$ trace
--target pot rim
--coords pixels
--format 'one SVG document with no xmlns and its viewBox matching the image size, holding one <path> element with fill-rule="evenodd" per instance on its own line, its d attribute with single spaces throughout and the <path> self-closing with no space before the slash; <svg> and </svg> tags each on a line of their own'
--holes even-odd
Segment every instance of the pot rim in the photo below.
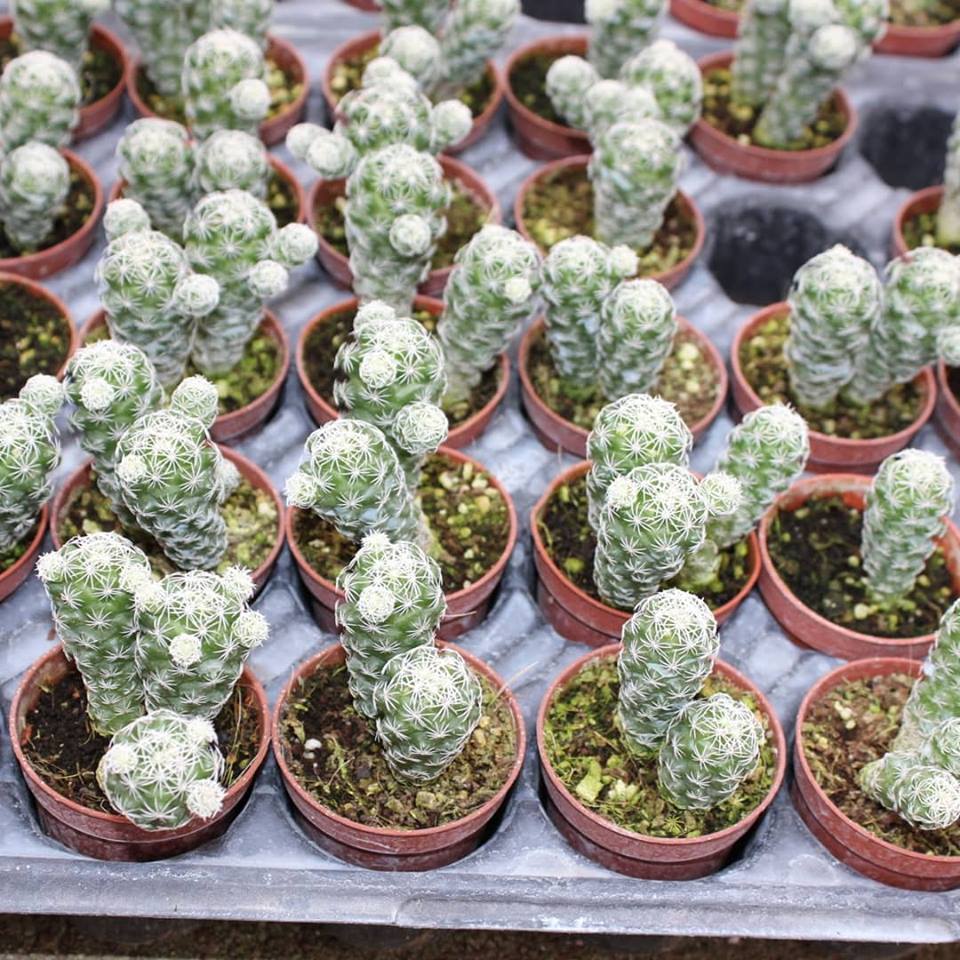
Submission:
<svg viewBox="0 0 960 960">
<path fill-rule="evenodd" d="M 0 284 L 15 284 L 24 288 L 34 298 L 44 300 L 51 304 L 60 314 L 69 332 L 69 339 L 66 356 L 60 367 L 53 374 L 57 379 L 61 379 L 71 358 L 80 346 L 80 335 L 75 322 L 69 309 L 63 301 L 56 293 L 37 281 L 29 277 L 6 271 L 0 271 Z"/>
<path fill-rule="evenodd" d="M 940 208 L 945 187 L 941 184 L 927 187 L 911 193 L 898 209 L 893 224 L 893 242 L 895 253 L 899 256 L 909 256 L 911 250 L 907 247 L 904 232 L 905 221 L 913 214 L 917 213 L 932 212 L 921 209 L 930 203 L 935 211 Z"/>
<path fill-rule="evenodd" d="M 41 547 L 46 534 L 51 514 L 51 504 L 48 500 L 39 510 L 36 519 L 36 528 L 22 555 L 12 564 L 0 572 L 0 586 L 9 579 L 13 579 L 22 572 L 24 567 L 32 564 Z M 5 598 L 0 598 L 0 602 Z"/>
</svg>

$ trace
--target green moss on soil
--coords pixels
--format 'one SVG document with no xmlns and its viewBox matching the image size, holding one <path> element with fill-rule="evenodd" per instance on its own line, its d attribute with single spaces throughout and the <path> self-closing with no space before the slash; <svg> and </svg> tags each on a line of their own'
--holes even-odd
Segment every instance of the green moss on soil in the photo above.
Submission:
<svg viewBox="0 0 960 960">
<path fill-rule="evenodd" d="M 907 597 L 882 600 L 875 597 L 869 587 L 863 570 L 861 549 L 862 511 L 845 505 L 839 496 L 811 499 L 797 510 L 778 510 L 770 525 L 767 546 L 776 570 L 798 599 L 808 607 L 835 624 L 872 636 L 891 638 L 919 637 L 935 632 L 942 615 L 956 597 L 944 554 L 939 546 L 930 557 L 914 588 Z"/>
<path fill-rule="evenodd" d="M 960 244 L 941 245 L 937 237 L 937 210 L 925 213 L 919 213 L 903 222 L 903 238 L 908 249 L 912 250 L 921 247 L 940 247 L 955 255 L 960 254 Z"/>
<path fill-rule="evenodd" d="M 739 358 L 741 369 L 747 381 L 764 403 L 787 402 L 795 406 L 812 430 L 835 437 L 864 440 L 885 437 L 905 429 L 915 422 L 923 406 L 924 396 L 913 382 L 893 387 L 880 401 L 864 405 L 852 403 L 841 397 L 824 409 L 814 409 L 797 402 L 790 388 L 787 362 L 783 351 L 789 332 L 789 312 L 769 318 L 741 343 Z"/>
<path fill-rule="evenodd" d="M 486 678 L 478 675 L 483 689 L 484 711 L 479 724 L 460 755 L 435 780 L 425 784 L 411 784 L 394 777 L 375 738 L 373 724 L 356 712 L 347 684 L 347 669 L 342 665 L 332 669 L 322 669 L 304 679 L 289 700 L 281 724 L 285 758 L 295 778 L 320 804 L 355 822 L 373 827 L 407 830 L 430 828 L 458 820 L 484 804 L 500 790 L 508 776 L 516 755 L 516 728 L 508 703 Z M 303 744 L 312 738 L 320 741 L 320 747 L 307 752 Z"/>
<path fill-rule="evenodd" d="M 913 828 L 897 815 L 864 795 L 859 786 L 859 772 L 865 765 L 883 756 L 889 749 L 899 729 L 902 709 L 916 680 L 906 674 L 893 674 L 840 684 L 812 705 L 802 728 L 804 754 L 815 780 L 835 805 L 849 818 L 878 837 L 905 849 L 919 853 L 942 856 L 960 856 L 960 823 L 942 830 L 927 831 Z"/>
<path fill-rule="evenodd" d="M 567 122 L 557 113 L 546 91 L 546 76 L 550 68 L 564 54 L 556 53 L 535 52 L 517 61 L 508 78 L 511 88 L 519 102 L 543 119 L 565 127 Z"/>
</svg>

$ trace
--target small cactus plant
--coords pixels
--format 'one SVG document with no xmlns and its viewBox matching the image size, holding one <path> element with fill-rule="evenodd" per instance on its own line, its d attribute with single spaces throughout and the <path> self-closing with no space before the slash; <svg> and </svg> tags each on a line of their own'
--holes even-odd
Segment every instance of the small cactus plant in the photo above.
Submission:
<svg viewBox="0 0 960 960">
<path fill-rule="evenodd" d="M 56 221 L 62 212 L 69 193 L 70 183 L 70 168 L 66 159 L 56 150 L 47 144 L 31 141 L 20 146 L 5 155 L 0 163 L 0 217 L 7 237 L 15 248 L 24 253 L 31 252 L 41 247 L 53 234 Z"/>
<path fill-rule="evenodd" d="M 12 0 L 11 5 L 15 32 L 24 51 L 44 50 L 52 53 L 66 61 L 78 73 L 87 50 L 90 31 L 94 18 L 107 12 L 111 6 L 109 0 Z"/>
<path fill-rule="evenodd" d="M 734 59 L 731 69 L 732 99 L 738 105 L 760 109 L 767 100 L 782 71 L 790 33 L 789 0 L 749 0 L 741 14 Z"/>
<path fill-rule="evenodd" d="M 263 143 L 260 139 L 240 130 L 217 130 L 199 145 L 196 150 L 194 176 L 194 191 L 197 198 L 215 192 L 236 189 L 244 191 L 262 201 L 266 200 L 270 172 L 269 155 Z"/>
<path fill-rule="evenodd" d="M 588 51 L 589 60 L 602 77 L 614 78 L 626 61 L 635 53 L 648 45 L 653 38 L 665 11 L 665 4 L 660 0 L 586 0 L 585 17 L 591 28 Z"/>
<path fill-rule="evenodd" d="M 268 45 L 268 32 L 273 16 L 275 0 L 218 0 L 211 11 L 211 26 L 235 30 L 245 35 L 257 43 L 261 50 L 266 50 Z"/>
<path fill-rule="evenodd" d="M 69 144 L 72 131 L 79 121 L 79 108 L 82 102 L 80 85 L 75 71 L 67 62 L 44 50 L 34 50 L 10 61 L 0 77 L 0 140 L 6 153 L 27 143 L 36 142 L 59 148 Z"/>
<path fill-rule="evenodd" d="M 937 217 L 937 242 L 944 247 L 960 245 L 960 114 L 955 119 L 948 143 L 944 175 L 944 191 Z"/>
<path fill-rule="evenodd" d="M 936 764 L 926 762 L 916 754 L 891 752 L 863 767 L 859 776 L 860 784 L 865 794 L 896 813 L 909 824 L 921 830 L 936 830 L 945 829 L 960 820 L 960 782 L 954 775 Z"/>
<path fill-rule="evenodd" d="M 652 93 L 660 112 L 659 118 L 681 136 L 685 135 L 701 115 L 703 93 L 701 72 L 693 59 L 670 40 L 658 39 L 641 50 L 625 62 L 620 72 L 620 79 L 630 87 L 640 87 Z"/>
<path fill-rule="evenodd" d="M 21 389 L 18 397 L 9 399 L 0 404 L 0 550 L 7 550 L 29 534 L 36 523 L 38 514 L 49 498 L 52 491 L 51 475 L 60 462 L 59 436 L 54 421 L 63 399 L 63 388 L 53 376 L 35 375 Z"/>
<path fill-rule="evenodd" d="M 450 0 L 384 0 L 381 5 L 388 30 L 409 25 L 419 26 L 433 33 L 438 32 L 450 8 Z"/>
</svg>

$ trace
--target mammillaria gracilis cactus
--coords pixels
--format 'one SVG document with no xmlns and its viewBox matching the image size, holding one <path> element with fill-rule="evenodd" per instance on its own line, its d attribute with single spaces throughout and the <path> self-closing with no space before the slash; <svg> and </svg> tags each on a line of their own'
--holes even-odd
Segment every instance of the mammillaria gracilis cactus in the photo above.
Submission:
<svg viewBox="0 0 960 960">
<path fill-rule="evenodd" d="M 682 136 L 690 129 L 700 116 L 703 96 L 701 72 L 693 59 L 670 40 L 658 39 L 637 53 L 625 62 L 620 72 L 621 81 L 631 87 L 640 87 L 649 91 L 653 96 L 659 108 L 661 120 Z"/>
<path fill-rule="evenodd" d="M 193 818 L 210 819 L 221 809 L 225 792 L 220 782 L 225 765 L 212 723 L 200 717 L 187 717 L 166 709 L 161 709 L 134 720 L 115 734 L 97 769 L 97 778 L 102 790 L 114 808 L 137 826 L 146 830 L 174 829 L 183 826 Z"/>
<path fill-rule="evenodd" d="M 262 141 L 258 138 L 239 130 L 218 130 L 196 147 L 194 178 L 194 191 L 198 198 L 211 193 L 236 189 L 244 191 L 262 201 L 266 199 L 270 172 L 269 155 Z"/>
<path fill-rule="evenodd" d="M 144 698 L 134 654 L 138 631 L 134 593 L 144 584 L 152 583 L 149 563 L 143 552 L 119 534 L 99 533 L 72 539 L 57 551 L 43 555 L 38 561 L 37 570 L 51 603 L 56 631 L 68 658 L 74 662 L 81 675 L 87 696 L 87 710 L 92 726 L 103 735 L 112 735 L 144 713 Z"/>
<path fill-rule="evenodd" d="M 649 43 L 656 31 L 665 10 L 665 4 L 660 0 L 586 0 L 585 17 L 591 29 L 588 51 L 589 60 L 601 76 L 609 78 L 615 77 L 623 65 L 630 57 Z"/>
<path fill-rule="evenodd" d="M 374 533 L 365 537 L 359 550 L 337 579 L 337 586 L 345 596 L 336 606 L 336 620 L 342 631 L 341 642 L 347 652 L 346 660 L 350 689 L 357 711 L 367 717 L 375 717 L 374 689 L 383 677 L 387 663 L 391 658 L 419 646 L 434 643 L 435 633 L 446 609 L 439 566 L 415 544 L 403 541 L 393 542 L 383 533 Z"/>
<path fill-rule="evenodd" d="M 937 241 L 941 246 L 946 247 L 960 244 L 960 113 L 954 121 L 953 127 L 948 141 L 944 177 L 944 190 L 937 218 Z"/>
<path fill-rule="evenodd" d="M 20 252 L 30 252 L 40 247 L 53 233 L 56 219 L 63 209 L 68 196 L 70 184 L 70 167 L 65 158 L 54 148 L 40 142 L 28 142 L 5 155 L 0 163 L 0 220 L 8 239 Z"/>
<path fill-rule="evenodd" d="M 268 32 L 274 12 L 275 0 L 217 0 L 211 11 L 211 26 L 227 28 L 240 32 L 256 42 L 262 50 L 266 50 L 268 43 Z"/>
<path fill-rule="evenodd" d="M 381 5 L 388 30 L 409 25 L 417 25 L 433 33 L 438 32 L 450 8 L 450 0 L 383 0 Z"/>
<path fill-rule="evenodd" d="M 865 794 L 896 813 L 909 824 L 923 830 L 939 830 L 950 826 L 960 818 L 960 781 L 953 775 L 939 766 L 925 761 L 916 754 L 891 752 L 863 767 L 859 776 L 860 784 Z"/>
<path fill-rule="evenodd" d="M 111 6 L 109 0 L 11 0 L 11 11 L 14 22 L 14 30 L 20 42 L 21 49 L 26 51 L 43 50 L 54 54 L 69 63 L 74 70 L 79 72 L 86 51 L 93 18 L 107 12 Z"/>
<path fill-rule="evenodd" d="M 35 375 L 21 389 L 18 397 L 9 399 L 0 404 L 0 550 L 7 550 L 29 533 L 36 524 L 38 514 L 52 492 L 51 474 L 60 462 L 59 436 L 54 421 L 63 399 L 63 387 L 53 376 Z"/>
<path fill-rule="evenodd" d="M 479 680 L 460 654 L 450 649 L 440 650 L 427 643 L 392 658 L 385 665 L 383 677 L 374 690 L 377 736 L 389 765 L 398 777 L 418 784 L 434 780 L 462 751 L 480 720 L 482 713 L 482 690 Z"/>
<path fill-rule="evenodd" d="M 10 61 L 0 77 L 0 140 L 6 153 L 29 142 L 43 143 L 53 147 L 63 147 L 69 142 L 73 128 L 77 125 L 82 97 L 79 81 L 73 67 L 57 56 L 42 50 L 34 50 Z"/>
</svg>

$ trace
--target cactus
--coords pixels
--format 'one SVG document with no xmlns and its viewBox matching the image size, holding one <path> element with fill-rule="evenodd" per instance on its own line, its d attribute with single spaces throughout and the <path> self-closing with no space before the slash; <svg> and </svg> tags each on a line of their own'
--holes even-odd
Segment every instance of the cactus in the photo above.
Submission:
<svg viewBox="0 0 960 960">
<path fill-rule="evenodd" d="M 616 478 L 627 474 L 635 468 L 653 463 L 663 463 L 687 466 L 694 439 L 674 405 L 666 400 L 644 394 L 629 394 L 604 406 L 598 414 L 587 440 L 587 457 L 592 463 L 586 482 L 589 522 L 592 529 L 597 530 L 600 512 L 610 485 Z"/>
<path fill-rule="evenodd" d="M 386 32 L 402 26 L 415 25 L 434 33 L 438 32 L 446 17 L 450 6 L 450 0 L 384 0 L 381 4 L 385 20 Z"/>
<path fill-rule="evenodd" d="M 742 11 L 731 71 L 731 98 L 735 104 L 759 109 L 767 101 L 783 70 L 786 50 L 790 35 L 789 0 L 749 0 Z"/>
<path fill-rule="evenodd" d="M 743 703 L 724 693 L 718 693 L 708 698 L 690 701 L 668 731 L 658 757 L 658 782 L 661 795 L 680 809 L 709 810 L 731 797 L 743 781 L 757 767 L 764 738 L 763 727 L 752 711 Z"/>
<path fill-rule="evenodd" d="M 346 650 L 350 689 L 357 711 L 366 717 L 375 718 L 374 690 L 381 679 L 391 658 L 420 646 L 432 644 L 437 629 L 446 609 L 439 566 L 415 544 L 403 541 L 394 543 L 383 533 L 374 533 L 365 537 L 359 550 L 337 579 L 337 586 L 345 596 L 336 606 L 336 622 L 342 629 L 341 642 Z"/>
<path fill-rule="evenodd" d="M 34 50 L 10 61 L 0 78 L 0 140 L 6 153 L 30 142 L 36 142 L 59 148 L 69 144 L 72 131 L 79 121 L 79 108 L 83 100 L 78 78 L 70 64 L 51 53 L 41 50 Z"/>
<path fill-rule="evenodd" d="M 266 71 L 263 53 L 255 41 L 235 30 L 221 29 L 207 32 L 190 45 L 183 59 L 182 88 L 188 125 L 195 136 L 201 141 L 218 129 L 235 129 L 256 135 L 260 123 L 268 114 L 270 103 L 270 93 L 265 81 Z"/>
<path fill-rule="evenodd" d="M 73 69 L 79 73 L 84 55 L 87 51 L 89 34 L 94 17 L 106 13 L 110 7 L 110 0 L 11 0 L 11 11 L 14 22 L 14 30 L 19 40 L 20 48 L 25 51 L 43 50 L 54 54 L 70 64 Z"/>
<path fill-rule="evenodd" d="M 937 217 L 937 241 L 940 246 L 947 247 L 960 245 L 960 113 L 954 122 L 948 142 L 944 176 L 944 191 Z"/>
<path fill-rule="evenodd" d="M 635 53 L 645 47 L 653 38 L 665 11 L 664 0 L 586 0 L 585 17 L 591 28 L 588 51 L 589 60 L 601 76 L 611 78 L 616 76 L 625 62 Z"/>
<path fill-rule="evenodd" d="M 214 309 L 219 299 L 218 285 L 212 278 L 191 272 L 186 253 L 163 233 L 145 229 L 132 229 L 115 237 L 106 248 L 97 266 L 96 275 L 101 302 L 106 313 L 108 326 L 114 339 L 138 346 L 152 362 L 162 385 L 171 387 L 183 377 L 194 342 L 197 320 Z M 108 208 L 108 217 L 114 207 L 112 203 Z"/>
<path fill-rule="evenodd" d="M 935 548 L 934 539 L 942 534 L 945 528 L 944 518 L 952 512 L 954 501 L 954 484 L 943 458 L 924 451 L 908 449 L 884 459 L 868 490 L 863 518 L 862 547 L 863 566 L 871 589 L 881 597 L 898 597 L 909 594 Z"/>
<path fill-rule="evenodd" d="M 243 34 L 257 43 L 261 50 L 266 51 L 268 44 L 268 32 L 273 16 L 275 0 L 217 0 L 212 7 L 211 27 L 231 29 Z"/>
<path fill-rule="evenodd" d="M 118 446 L 116 476 L 124 502 L 140 526 L 154 537 L 172 563 L 182 569 L 213 568 L 220 562 L 227 548 L 227 529 L 219 509 L 240 482 L 236 466 L 224 458 L 206 432 L 216 416 L 218 401 L 217 388 L 200 377 L 189 377 L 173 393 L 169 409 L 148 413 L 133 424 L 122 437 Z"/>
<path fill-rule="evenodd" d="M 549 68 L 545 82 L 545 89 L 556 112 L 574 128 L 584 130 L 588 129 L 587 104 L 586 92 L 596 86 L 601 79 L 599 74 L 589 62 L 581 57 L 568 55 L 556 60 Z"/>
<path fill-rule="evenodd" d="M 790 309 L 790 332 L 783 351 L 788 362 L 791 390 L 799 402 L 813 408 L 824 408 L 834 402 L 841 390 L 854 376 L 857 359 L 865 351 L 870 329 L 876 322 L 881 307 L 882 289 L 873 266 L 841 245 L 836 245 L 805 263 L 795 274 L 788 298 Z"/>
<path fill-rule="evenodd" d="M 202 571 L 174 572 L 159 582 L 150 581 L 134 593 L 139 634 L 135 650 L 136 666 L 141 680 L 146 708 L 150 712 L 165 709 L 184 715 L 215 719 L 230 698 L 250 651 L 267 638 L 269 627 L 263 615 L 247 608 L 246 602 L 253 593 L 254 583 L 243 568 L 232 568 L 223 575 Z"/>
<path fill-rule="evenodd" d="M 936 830 L 945 829 L 960 820 L 960 783 L 955 776 L 938 766 L 925 762 L 914 754 L 891 752 L 861 768 L 859 782 L 865 794 L 886 808 L 895 812 L 910 825 L 922 830 Z"/>
<path fill-rule="evenodd" d="M 702 599 L 678 589 L 668 589 L 641 601 L 633 615 L 623 626 L 621 651 L 618 658 L 620 685 L 617 712 L 617 721 L 627 746 L 638 755 L 653 755 L 658 751 L 671 725 L 699 692 L 711 672 L 719 650 L 719 637 L 715 617 Z"/>
<path fill-rule="evenodd" d="M 418 646 L 394 657 L 385 665 L 383 676 L 373 692 L 377 736 L 389 766 L 397 777 L 415 783 L 424 783 L 436 779 L 462 751 L 482 716 L 482 690 L 479 680 L 460 654 L 450 649 L 440 651 L 430 644 Z"/>
<path fill-rule="evenodd" d="M 53 376 L 35 374 L 21 389 L 18 397 L 9 399 L 0 404 L 0 550 L 6 550 L 16 544 L 30 532 L 35 525 L 39 512 L 52 494 L 51 475 L 60 462 L 60 443 L 54 420 L 63 400 L 63 388 Z"/>
<path fill-rule="evenodd" d="M 284 292 L 288 283 L 288 269 L 305 263 L 316 253 L 317 241 L 315 233 L 303 224 L 292 224 L 278 230 L 275 217 L 264 203 L 243 190 L 232 189 L 204 196 L 187 215 L 183 230 L 186 255 L 194 270 L 216 282 L 220 292 L 217 307 L 203 316 L 198 325 L 192 355 L 195 364 L 202 372 L 214 374 L 229 371 L 241 360 L 246 345 L 255 333 L 262 319 L 265 301 Z"/>
<path fill-rule="evenodd" d="M 630 87 L 638 87 L 651 91 L 659 108 L 660 118 L 682 138 L 700 117 L 703 97 L 702 76 L 696 62 L 670 40 L 658 39 L 630 58 L 620 71 L 620 79 Z"/>
<path fill-rule="evenodd" d="M 270 173 L 269 155 L 264 145 L 258 138 L 239 130 L 217 130 L 196 149 L 194 177 L 194 194 L 201 197 L 207 194 L 234 189 L 245 191 L 261 201 L 266 200 Z"/>
<path fill-rule="evenodd" d="M 72 539 L 57 551 L 43 555 L 37 563 L 37 572 L 50 600 L 57 633 L 67 657 L 74 662 L 81 675 L 87 696 L 87 711 L 93 728 L 102 735 L 111 736 L 144 713 L 143 692 L 133 652 L 138 630 L 134 594 L 141 585 L 152 583 L 149 561 L 139 548 L 116 533 L 99 533 Z"/>
<path fill-rule="evenodd" d="M 97 769 L 97 778 L 101 788 L 115 810 L 140 828 L 148 831 L 174 829 L 186 825 L 192 818 L 209 819 L 221 810 L 225 791 L 220 783 L 224 768 L 224 759 L 217 746 L 215 729 L 209 721 L 199 717 L 186 717 L 164 708 L 136 719 L 115 734 Z"/>
<path fill-rule="evenodd" d="M 392 61 L 415 80 L 420 89 L 428 94 L 432 92 L 442 76 L 441 50 L 439 41 L 428 31 L 414 23 L 395 28 L 384 35 L 379 48 L 380 60 Z M 368 65 L 364 78 L 364 82 L 370 82 L 382 71 L 389 70 L 389 66 L 382 62 L 374 64 L 373 69 Z"/>
<path fill-rule="evenodd" d="M 419 541 L 423 521 L 419 509 L 407 484 L 394 450 L 378 428 L 364 420 L 340 419 L 325 424 L 306 439 L 303 458 L 297 471 L 286 481 L 286 497 L 290 506 L 310 510 L 333 524 L 342 536 L 357 542 L 371 532 L 382 532 L 392 540 Z"/>
<path fill-rule="evenodd" d="M 69 423 L 78 431 L 81 447 L 94 458 L 97 486 L 110 501 L 114 511 L 126 525 L 134 519 L 125 508 L 115 475 L 118 442 L 125 431 L 142 416 L 159 407 L 163 394 L 154 369 L 146 355 L 136 346 L 112 340 L 104 340 L 81 349 L 69 360 L 64 380 L 66 395 L 75 406 Z"/>
<path fill-rule="evenodd" d="M 448 383 L 443 402 L 447 405 L 466 400 L 485 372 L 493 368 L 512 336 L 532 317 L 538 306 L 539 271 L 541 260 L 537 248 L 512 230 L 493 224 L 485 226 L 457 253 L 454 266 L 444 291 L 444 308 L 437 325 L 437 335 L 442 346 Z"/>
<path fill-rule="evenodd" d="M 53 233 L 56 220 L 63 210 L 70 189 L 70 168 L 66 159 L 54 148 L 40 142 L 29 142 L 7 153 L 0 162 L 0 218 L 7 236 L 13 246 L 24 253 L 39 249 Z"/>
</svg>

